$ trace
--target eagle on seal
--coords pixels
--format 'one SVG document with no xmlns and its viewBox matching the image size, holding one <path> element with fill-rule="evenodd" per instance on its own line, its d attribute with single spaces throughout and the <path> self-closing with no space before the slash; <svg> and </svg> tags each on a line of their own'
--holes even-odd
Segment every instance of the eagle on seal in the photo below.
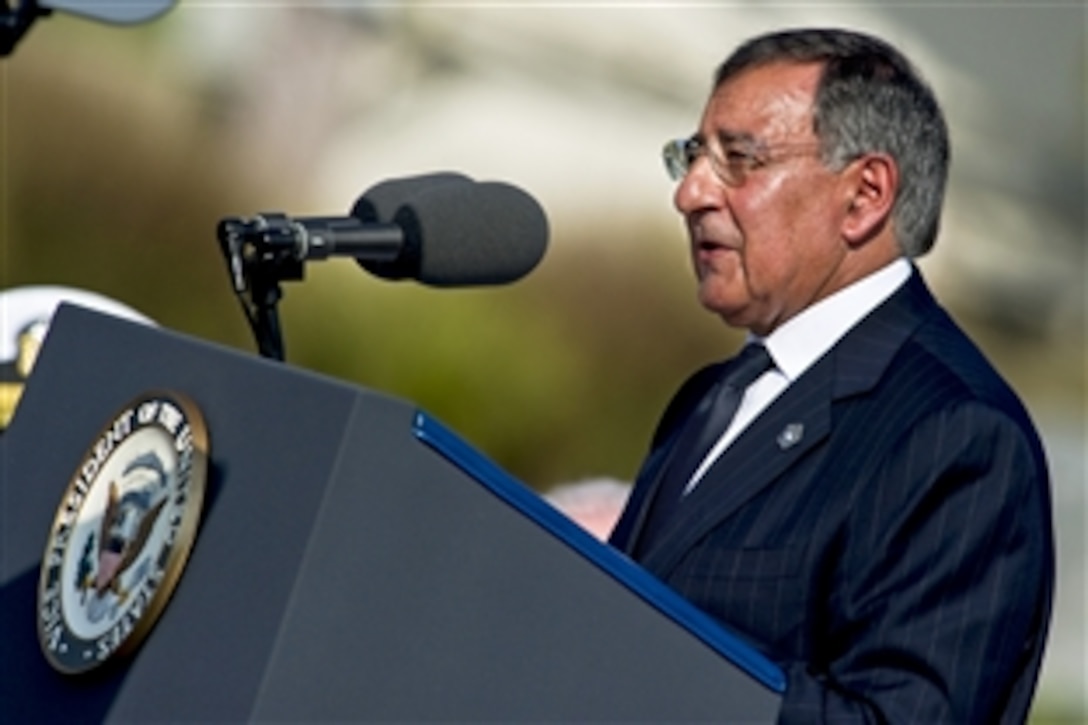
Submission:
<svg viewBox="0 0 1088 725">
<path fill-rule="evenodd" d="M 92 588 L 100 599 L 108 591 L 116 594 L 123 603 L 129 592 L 122 586 L 121 576 L 139 556 L 167 500 L 165 493 L 168 475 L 159 457 L 153 451 L 137 457 L 126 466 L 121 477 L 124 485 L 120 486 L 116 480 L 110 483 L 108 498 L 99 531 L 100 542 L 96 572 L 87 574 L 83 584 L 83 588 Z"/>
</svg>

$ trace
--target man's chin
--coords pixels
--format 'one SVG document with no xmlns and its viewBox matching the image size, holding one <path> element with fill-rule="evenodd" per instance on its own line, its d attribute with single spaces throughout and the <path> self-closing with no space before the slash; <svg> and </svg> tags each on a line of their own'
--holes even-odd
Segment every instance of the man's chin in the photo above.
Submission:
<svg viewBox="0 0 1088 725">
<path fill-rule="evenodd" d="M 711 293 L 704 287 L 700 287 L 698 294 L 698 299 L 703 308 L 721 318 L 726 325 L 740 329 L 745 329 L 748 325 L 748 321 L 745 315 L 746 307 L 733 301 Z"/>
</svg>

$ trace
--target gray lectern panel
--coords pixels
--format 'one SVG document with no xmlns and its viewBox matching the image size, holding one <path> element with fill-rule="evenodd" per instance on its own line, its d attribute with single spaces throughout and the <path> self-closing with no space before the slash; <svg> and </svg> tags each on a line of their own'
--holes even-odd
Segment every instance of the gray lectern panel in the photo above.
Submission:
<svg viewBox="0 0 1088 725">
<path fill-rule="evenodd" d="M 402 401 L 177 335 L 69 307 L 61 309 L 11 427 L 0 440 L 0 642 L 0 712 L 17 720 L 100 721 L 364 721 L 368 720 L 551 721 L 695 720 L 772 722 L 780 696 L 750 676 L 694 630 L 631 587 L 631 572 L 608 571 L 622 559 L 587 536 L 573 542 L 417 437 L 417 410 Z M 186 393 L 203 409 L 211 437 L 210 490 L 194 551 L 171 602 L 143 646 L 130 658 L 84 676 L 62 676 L 49 668 L 36 643 L 34 598 L 42 547 L 60 495 L 92 438 L 117 409 L 146 390 L 166 388 Z"/>
</svg>

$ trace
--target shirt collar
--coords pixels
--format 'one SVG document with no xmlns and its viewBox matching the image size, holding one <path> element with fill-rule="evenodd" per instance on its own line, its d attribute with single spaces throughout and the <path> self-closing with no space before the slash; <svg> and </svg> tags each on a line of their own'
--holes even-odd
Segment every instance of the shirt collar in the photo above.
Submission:
<svg viewBox="0 0 1088 725">
<path fill-rule="evenodd" d="M 850 330 L 905 283 L 913 272 L 913 266 L 904 258 L 900 257 L 893 262 L 810 306 L 762 339 L 750 334 L 749 341 L 760 341 L 766 345 L 779 371 L 792 383 Z"/>
</svg>

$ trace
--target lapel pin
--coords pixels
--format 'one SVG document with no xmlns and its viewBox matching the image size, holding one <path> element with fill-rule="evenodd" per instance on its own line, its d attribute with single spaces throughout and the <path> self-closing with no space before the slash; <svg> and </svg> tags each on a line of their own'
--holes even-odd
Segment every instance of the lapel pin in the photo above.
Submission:
<svg viewBox="0 0 1088 725">
<path fill-rule="evenodd" d="M 781 431 L 776 440 L 778 445 L 782 450 L 786 450 L 792 447 L 801 441 L 804 431 L 804 425 L 801 423 L 791 423 Z"/>
</svg>

